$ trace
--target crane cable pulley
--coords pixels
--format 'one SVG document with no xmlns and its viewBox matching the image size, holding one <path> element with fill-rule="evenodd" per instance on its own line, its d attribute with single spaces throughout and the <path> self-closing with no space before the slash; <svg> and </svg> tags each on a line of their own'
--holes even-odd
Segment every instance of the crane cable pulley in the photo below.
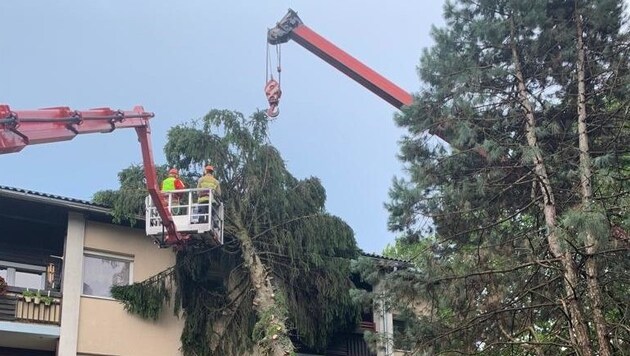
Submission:
<svg viewBox="0 0 630 356">
<path fill-rule="evenodd" d="M 273 118 L 277 117 L 279 114 L 279 102 L 282 92 L 280 87 L 281 81 L 281 50 L 280 45 L 276 45 L 276 56 L 277 64 L 276 69 L 278 73 L 278 80 L 276 81 L 273 75 L 273 70 L 271 67 L 272 63 L 271 62 L 270 46 L 267 42 L 266 53 L 266 82 L 264 90 L 269 104 L 269 107 L 266 112 L 267 116 Z"/>
</svg>

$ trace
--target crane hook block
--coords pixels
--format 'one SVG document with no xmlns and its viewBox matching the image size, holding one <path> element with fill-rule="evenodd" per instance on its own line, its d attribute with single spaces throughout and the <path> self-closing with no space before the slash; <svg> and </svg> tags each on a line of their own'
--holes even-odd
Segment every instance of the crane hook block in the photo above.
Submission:
<svg viewBox="0 0 630 356">
<path fill-rule="evenodd" d="M 269 105 L 269 107 L 266 113 L 269 117 L 275 118 L 279 115 L 279 111 L 278 106 L 279 106 L 279 102 L 282 92 L 280 88 L 280 84 L 274 79 L 270 79 L 265 86 L 265 92 Z"/>
<path fill-rule="evenodd" d="M 275 45 L 285 43 L 291 38 L 291 34 L 295 28 L 303 24 L 297 13 L 293 10 L 289 9 L 286 15 L 280 20 L 275 27 L 268 30 L 267 38 L 268 44 Z"/>
</svg>

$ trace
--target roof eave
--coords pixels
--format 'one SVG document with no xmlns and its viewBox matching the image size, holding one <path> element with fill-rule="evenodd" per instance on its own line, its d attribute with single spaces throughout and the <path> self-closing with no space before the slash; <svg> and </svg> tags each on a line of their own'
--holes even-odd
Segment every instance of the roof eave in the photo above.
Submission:
<svg viewBox="0 0 630 356">
<path fill-rule="evenodd" d="M 111 215 L 111 209 L 104 207 L 65 200 L 53 197 L 49 197 L 41 195 L 35 195 L 29 192 L 4 189 L 0 189 L 0 196 L 17 199 L 25 201 L 29 201 L 63 207 L 73 210 L 80 211 L 89 212 L 107 215 Z"/>
</svg>

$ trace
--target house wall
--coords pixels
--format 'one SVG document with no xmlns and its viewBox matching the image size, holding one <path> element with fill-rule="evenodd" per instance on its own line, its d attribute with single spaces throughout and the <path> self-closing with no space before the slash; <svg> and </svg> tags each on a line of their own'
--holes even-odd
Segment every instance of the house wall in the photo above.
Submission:
<svg viewBox="0 0 630 356">
<path fill-rule="evenodd" d="M 394 351 L 393 346 L 393 315 L 389 307 L 384 304 L 384 302 L 377 297 L 374 301 L 373 310 L 373 318 L 375 326 L 375 331 L 381 335 L 383 342 L 379 342 L 377 346 L 377 356 L 392 356 Z M 378 296 L 386 293 L 381 283 L 376 283 L 373 287 L 373 293 Z"/>
<path fill-rule="evenodd" d="M 80 301 L 78 340 L 78 354 L 153 356 L 169 356 L 180 355 L 180 337 L 184 321 L 174 316 L 171 309 L 167 307 L 162 316 L 155 322 L 145 320 L 126 312 L 121 304 L 114 300 L 87 296 L 81 296 Z M 139 282 L 166 269 L 175 264 L 175 253 L 169 249 L 158 249 L 142 230 L 95 222 L 86 221 L 84 246 L 87 251 L 99 251 L 133 258 L 132 278 L 134 282 Z"/>
<path fill-rule="evenodd" d="M 387 303 L 375 298 L 373 309 L 373 314 L 375 326 L 375 331 L 383 336 L 383 341 L 378 344 L 377 356 L 403 356 L 410 353 L 404 350 L 396 350 L 394 343 L 394 321 L 397 313 L 393 306 L 386 305 Z M 413 311 L 416 316 L 430 316 L 432 308 L 429 302 L 419 298 L 407 306 Z M 373 288 L 373 292 L 382 299 L 387 300 L 391 295 L 382 283 L 377 283 Z"/>
</svg>

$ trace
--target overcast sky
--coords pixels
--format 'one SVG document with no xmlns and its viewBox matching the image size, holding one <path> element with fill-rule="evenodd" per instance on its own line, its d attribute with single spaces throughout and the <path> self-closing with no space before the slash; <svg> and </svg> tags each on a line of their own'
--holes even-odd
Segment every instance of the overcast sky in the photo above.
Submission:
<svg viewBox="0 0 630 356">
<path fill-rule="evenodd" d="M 157 115 L 152 121 L 153 143 L 157 165 L 165 162 L 162 149 L 168 129 L 176 124 L 200 117 L 213 108 L 237 110 L 246 114 L 267 106 L 264 94 L 266 29 L 274 25 L 290 7 L 297 11 L 305 24 L 405 89 L 416 93 L 420 86 L 416 70 L 421 51 L 432 43 L 429 35 L 432 24 L 441 24 L 442 1 L 333 1 L 244 1 L 68 0 L 44 1 L 0 1 L 0 96 L 0 101 L 16 110 L 60 106 L 82 109 L 107 106 L 116 109 L 130 109 L 139 103 Z M 281 152 L 293 174 L 301 178 L 317 175 L 322 181 L 328 194 L 327 209 L 348 222 L 354 230 L 360 247 L 369 252 L 380 252 L 395 236 L 386 229 L 387 213 L 384 207 L 392 178 L 401 173 L 397 143 L 403 133 L 393 122 L 394 108 L 293 42 L 282 46 L 282 85 L 281 116 L 271 124 L 271 141 Z M 80 136 L 69 142 L 28 147 L 18 154 L 0 156 L 2 167 L 0 184 L 89 200 L 95 191 L 117 187 L 117 172 L 131 164 L 142 161 L 134 130 L 121 130 L 110 134 Z"/>
</svg>

